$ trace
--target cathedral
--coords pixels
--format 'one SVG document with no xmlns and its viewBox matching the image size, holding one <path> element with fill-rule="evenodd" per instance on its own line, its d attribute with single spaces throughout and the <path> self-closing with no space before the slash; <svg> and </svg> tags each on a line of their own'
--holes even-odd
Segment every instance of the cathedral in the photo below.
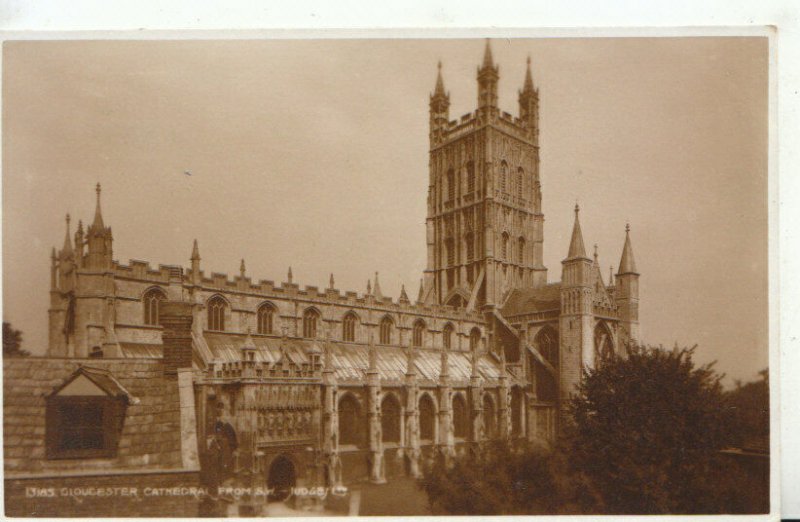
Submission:
<svg viewBox="0 0 800 522">
<path fill-rule="evenodd" d="M 302 484 L 348 485 L 365 479 L 379 484 L 400 476 L 418 476 L 428 459 L 453 456 L 491 439 L 522 439 L 547 444 L 558 435 L 561 413 L 583 370 L 638 339 L 638 277 L 628 227 L 616 275 L 604 279 L 596 256 L 587 255 L 576 205 L 571 239 L 562 262 L 560 282 L 550 282 L 543 261 L 544 242 L 539 140 L 539 92 L 533 82 L 530 59 L 518 98 L 518 116 L 500 110 L 498 103 L 499 72 L 488 42 L 477 75 L 477 109 L 453 120 L 440 66 L 429 104 L 429 174 L 426 227 L 427 262 L 418 294 L 413 301 L 403 288 L 397 301 L 383 294 L 377 272 L 364 293 L 337 290 L 333 275 L 326 289 L 296 284 L 290 268 L 284 282 L 251 279 L 243 261 L 237 275 L 204 272 L 200 245 L 194 240 L 188 265 L 157 265 L 134 260 L 124 265 L 113 258 L 113 236 L 101 213 L 101 187 L 96 187 L 97 208 L 90 225 L 71 231 L 69 216 L 63 247 L 52 252 L 48 358 L 81 359 L 86 369 L 110 359 L 163 364 L 165 375 L 180 375 L 181 414 L 192 409 L 196 427 L 180 425 L 195 434 L 200 463 L 210 463 L 211 447 L 227 449 L 229 460 L 220 465 L 224 472 L 279 488 Z M 83 377 L 112 391 L 115 375 L 84 369 Z"/>
</svg>

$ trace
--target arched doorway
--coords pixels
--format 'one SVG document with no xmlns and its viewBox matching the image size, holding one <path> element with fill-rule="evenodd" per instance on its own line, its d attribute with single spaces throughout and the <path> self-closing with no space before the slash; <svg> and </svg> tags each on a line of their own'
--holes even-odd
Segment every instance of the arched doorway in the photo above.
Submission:
<svg viewBox="0 0 800 522">
<path fill-rule="evenodd" d="M 269 470 L 267 484 L 270 491 L 269 500 L 274 501 L 282 501 L 289 497 L 291 493 L 291 489 L 296 485 L 296 471 L 294 465 L 288 457 L 284 456 L 279 456 L 273 460 Z"/>
</svg>

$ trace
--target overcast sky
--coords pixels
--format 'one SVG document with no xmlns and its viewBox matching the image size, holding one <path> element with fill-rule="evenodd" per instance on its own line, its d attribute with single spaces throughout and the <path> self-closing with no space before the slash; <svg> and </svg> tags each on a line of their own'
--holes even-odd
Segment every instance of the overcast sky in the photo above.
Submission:
<svg viewBox="0 0 800 522">
<path fill-rule="evenodd" d="M 266 41 L 6 42 L 3 55 L 3 316 L 23 332 L 24 348 L 38 354 L 46 351 L 50 248 L 64 243 L 64 213 L 91 222 L 97 181 L 102 184 L 104 222 L 113 228 L 115 260 L 187 265 L 194 237 L 199 241 L 203 270 L 236 274 L 242 257 L 253 280 L 284 281 L 290 264 L 297 283 L 324 287 L 333 271 L 338 289 L 364 292 L 367 279 L 379 270 L 383 292 L 396 298 L 403 282 L 415 298 L 424 265 L 428 135 L 427 99 L 434 86 L 437 60 L 442 60 L 445 86 L 451 93 L 451 120 L 476 108 L 476 68 L 484 53 L 482 40 L 270 40 Z M 698 346 L 698 361 L 718 360 L 717 368 L 732 378 L 751 379 L 767 364 L 767 38 L 557 39 L 493 40 L 493 54 L 500 67 L 500 108 L 517 115 L 516 92 L 522 85 L 528 54 L 541 101 L 541 175 L 545 221 L 544 253 L 550 282 L 559 280 L 570 237 L 575 199 L 579 200 L 586 248 L 597 242 L 605 275 L 619 260 L 628 220 L 641 281 L 640 328 L 645 342 Z"/>
</svg>

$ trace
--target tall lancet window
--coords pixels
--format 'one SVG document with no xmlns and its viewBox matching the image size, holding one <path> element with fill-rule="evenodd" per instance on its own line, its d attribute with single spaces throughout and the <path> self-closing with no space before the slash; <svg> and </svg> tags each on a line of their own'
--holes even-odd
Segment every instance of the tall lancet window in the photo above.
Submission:
<svg viewBox="0 0 800 522">
<path fill-rule="evenodd" d="M 303 319 L 303 338 L 313 339 L 317 337 L 317 331 L 320 314 L 315 309 L 311 308 L 304 312 Z"/>
<path fill-rule="evenodd" d="M 507 260 L 509 256 L 509 237 L 508 233 L 503 233 L 501 239 L 501 259 Z"/>
<path fill-rule="evenodd" d="M 273 322 L 275 310 L 273 306 L 269 303 L 265 303 L 259 307 L 257 314 L 257 332 L 260 334 L 272 334 L 274 326 Z"/>
<path fill-rule="evenodd" d="M 358 321 L 356 314 L 352 312 L 348 312 L 345 316 L 343 320 L 343 334 L 342 339 L 346 342 L 355 342 L 355 335 L 356 325 Z"/>
<path fill-rule="evenodd" d="M 499 175 L 499 190 L 502 192 L 506 192 L 507 188 L 508 166 L 504 159 L 501 163 Z"/>
<path fill-rule="evenodd" d="M 144 310 L 144 324 L 147 325 L 156 326 L 160 324 L 159 318 L 160 302 L 166 298 L 165 292 L 158 288 L 152 288 L 146 292 L 143 298 Z"/>
<path fill-rule="evenodd" d="M 524 264 L 525 252 L 525 247 L 526 243 L 524 238 L 520 237 L 518 240 L 517 255 L 519 264 Z"/>
<path fill-rule="evenodd" d="M 447 173 L 448 198 L 449 201 L 453 201 L 455 199 L 456 191 L 456 187 L 455 174 L 453 169 L 450 169 Z"/>
<path fill-rule="evenodd" d="M 388 345 L 392 344 L 392 340 L 393 322 L 389 316 L 385 316 L 381 321 L 380 326 L 380 343 L 384 345 Z"/>
<path fill-rule="evenodd" d="M 474 258 L 474 246 L 475 241 L 473 232 L 468 232 L 465 237 L 466 247 L 466 258 L 467 262 L 471 262 Z"/>
<path fill-rule="evenodd" d="M 523 194 L 523 188 L 524 170 L 520 167 L 517 172 L 516 185 L 516 192 L 517 197 L 522 198 Z"/>
<path fill-rule="evenodd" d="M 445 349 L 449 350 L 452 348 L 453 342 L 454 332 L 454 328 L 452 324 L 448 323 L 443 330 L 443 345 Z"/>
<path fill-rule="evenodd" d="M 209 300 L 207 304 L 208 320 L 208 324 L 207 326 L 209 330 L 221 331 L 225 331 L 225 323 L 226 301 L 220 296 L 215 296 Z"/>
<path fill-rule="evenodd" d="M 467 175 L 467 193 L 471 193 L 475 191 L 475 173 L 474 164 L 471 160 L 470 162 L 468 162 L 466 167 Z"/>
<path fill-rule="evenodd" d="M 424 335 L 426 327 L 425 323 L 422 319 L 418 319 L 414 324 L 413 329 L 412 343 L 414 347 L 422 347 L 423 345 Z"/>
</svg>

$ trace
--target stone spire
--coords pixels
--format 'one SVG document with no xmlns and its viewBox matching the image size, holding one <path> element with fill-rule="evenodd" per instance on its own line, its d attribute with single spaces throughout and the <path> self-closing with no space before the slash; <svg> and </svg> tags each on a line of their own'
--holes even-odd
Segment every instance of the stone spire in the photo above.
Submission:
<svg viewBox="0 0 800 522">
<path fill-rule="evenodd" d="M 288 283 L 291 284 L 293 283 L 293 277 L 292 270 L 291 266 L 289 266 L 287 275 Z"/>
<path fill-rule="evenodd" d="M 332 290 L 335 288 L 334 276 L 332 272 L 330 275 L 329 282 L 329 289 Z"/>
<path fill-rule="evenodd" d="M 478 80 L 478 105 L 479 109 L 496 108 L 498 103 L 497 86 L 499 78 L 499 67 L 494 65 L 490 43 L 487 38 L 482 66 L 478 70 L 477 78 Z"/>
<path fill-rule="evenodd" d="M 382 300 L 383 296 L 381 290 L 379 280 L 379 275 L 377 271 L 375 273 L 375 282 L 373 291 L 374 295 L 377 300 Z"/>
<path fill-rule="evenodd" d="M 534 93 L 534 87 L 532 78 L 531 67 L 531 59 L 528 55 L 527 62 L 527 67 L 525 79 L 523 88 L 522 92 L 523 94 L 530 93 Z"/>
<path fill-rule="evenodd" d="M 66 231 L 64 243 L 61 253 L 62 257 L 67 257 L 72 256 L 73 252 L 72 242 L 70 232 L 70 221 L 71 219 L 69 214 L 67 214 L 65 219 L 66 223 Z"/>
<path fill-rule="evenodd" d="M 570 244 L 567 259 L 582 258 L 586 258 L 586 254 L 579 219 L 579 213 L 580 209 L 576 202 L 575 209 L 575 220 Z"/>
<path fill-rule="evenodd" d="M 418 295 L 417 302 L 423 302 L 424 296 L 424 288 L 423 279 L 420 279 L 420 282 Z"/>
<path fill-rule="evenodd" d="M 626 223 L 626 237 L 618 271 L 618 275 L 630 273 L 634 274 L 638 274 L 631 244 L 630 237 L 630 225 Z"/>
<path fill-rule="evenodd" d="M 366 294 L 367 296 L 372 295 L 372 291 L 371 280 L 368 279 L 367 284 L 366 290 Z"/>
<path fill-rule="evenodd" d="M 245 261 L 242 257 L 240 264 L 240 277 L 243 278 L 245 277 L 246 270 Z"/>
<path fill-rule="evenodd" d="M 482 69 L 493 68 L 494 66 L 493 58 L 490 43 L 490 41 L 487 37 L 486 41 Z"/>
<path fill-rule="evenodd" d="M 437 79 L 435 89 L 433 95 L 434 98 L 440 97 L 443 98 L 447 98 L 448 96 L 445 91 L 443 79 L 441 69 L 442 71 L 442 64 L 440 60 L 437 65 Z"/>
<path fill-rule="evenodd" d="M 599 267 L 598 256 L 598 245 L 596 244 L 594 244 L 594 251 L 593 255 L 594 261 L 594 265 Z"/>
<path fill-rule="evenodd" d="M 194 239 L 193 246 L 193 248 L 191 256 L 191 261 L 199 261 L 200 259 L 198 243 L 197 239 Z"/>
<path fill-rule="evenodd" d="M 101 187 L 100 183 L 97 183 L 96 188 L 96 209 L 93 223 L 92 224 L 92 228 L 96 231 L 101 231 L 105 228 L 102 216 L 101 209 L 101 203 L 100 199 L 101 191 Z"/>
<path fill-rule="evenodd" d="M 609 286 L 613 286 L 614 285 L 613 272 L 613 265 L 610 265 L 609 274 Z"/>
</svg>

